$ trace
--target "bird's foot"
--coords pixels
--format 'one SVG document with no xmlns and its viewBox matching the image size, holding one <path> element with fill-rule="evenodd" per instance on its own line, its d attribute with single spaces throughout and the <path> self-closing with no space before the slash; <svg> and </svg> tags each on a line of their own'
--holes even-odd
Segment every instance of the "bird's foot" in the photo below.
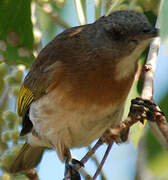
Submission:
<svg viewBox="0 0 168 180">
<path fill-rule="evenodd" d="M 81 169 L 79 168 L 84 167 L 83 163 L 81 161 L 74 159 L 68 160 L 70 159 L 66 160 L 65 165 L 65 176 L 64 180 L 81 180 L 80 173 L 79 175 L 78 169 Z"/>
<path fill-rule="evenodd" d="M 158 106 L 151 100 L 144 99 L 140 98 L 136 98 L 131 101 L 131 105 L 130 110 L 129 117 L 132 117 L 132 122 L 126 121 L 121 123 L 118 127 L 114 128 L 110 128 L 106 130 L 101 139 L 103 140 L 101 141 L 108 143 L 106 144 L 111 144 L 112 142 L 121 143 L 127 141 L 129 132 L 130 125 L 129 127 L 128 124 L 132 125 L 136 122 L 141 121 L 139 122 L 144 123 L 144 119 L 147 119 L 151 121 L 156 121 L 156 119 L 157 117 L 162 115 L 164 116 L 163 112 L 161 112 Z M 134 123 L 133 119 L 137 120 Z"/>
<path fill-rule="evenodd" d="M 76 159 L 72 158 L 71 162 L 74 167 L 78 169 L 85 166 L 84 165 L 81 161 L 80 161 Z"/>
<path fill-rule="evenodd" d="M 158 115 L 166 116 L 163 114 L 165 113 L 163 113 L 155 102 L 151 100 L 140 98 L 138 98 L 140 97 L 136 98 L 131 101 L 131 105 L 130 112 L 132 114 L 139 114 L 139 116 L 141 116 L 140 122 L 143 123 L 144 123 L 144 119 L 149 119 L 147 120 L 151 121 L 155 122 L 157 117 L 158 117 Z"/>
<path fill-rule="evenodd" d="M 106 130 L 102 137 L 101 136 L 102 141 L 108 144 L 110 144 L 114 142 L 119 143 L 126 142 L 128 138 L 129 130 L 129 128 L 124 129 L 124 131 L 121 131 L 120 125 L 119 127 L 114 128 L 110 128 Z"/>
</svg>

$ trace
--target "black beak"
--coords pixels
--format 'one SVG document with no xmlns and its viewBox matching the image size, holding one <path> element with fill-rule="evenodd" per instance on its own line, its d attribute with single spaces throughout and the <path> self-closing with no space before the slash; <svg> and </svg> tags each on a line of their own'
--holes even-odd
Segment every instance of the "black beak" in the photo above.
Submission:
<svg viewBox="0 0 168 180">
<path fill-rule="evenodd" d="M 155 28 L 153 28 L 150 33 L 153 37 L 155 37 L 159 36 L 159 29 Z"/>
<path fill-rule="evenodd" d="M 159 29 L 155 28 L 151 28 L 153 29 L 146 29 L 143 31 L 147 36 L 147 37 L 151 38 L 159 36 Z"/>
</svg>

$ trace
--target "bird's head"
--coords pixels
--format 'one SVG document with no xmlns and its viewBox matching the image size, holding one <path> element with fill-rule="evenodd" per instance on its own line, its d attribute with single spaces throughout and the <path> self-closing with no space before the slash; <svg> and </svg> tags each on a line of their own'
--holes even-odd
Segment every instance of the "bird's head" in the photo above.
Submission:
<svg viewBox="0 0 168 180">
<path fill-rule="evenodd" d="M 115 41 L 120 41 L 120 40 L 129 42 L 132 41 L 138 42 L 141 41 L 145 40 L 150 39 L 157 36 L 158 34 L 158 29 L 155 28 L 151 26 L 151 25 L 144 14 L 133 11 L 123 10 L 121 11 L 116 11 L 107 16 L 104 16 L 97 21 L 97 22 L 102 23 L 105 30 L 109 35 L 110 38 Z"/>
</svg>

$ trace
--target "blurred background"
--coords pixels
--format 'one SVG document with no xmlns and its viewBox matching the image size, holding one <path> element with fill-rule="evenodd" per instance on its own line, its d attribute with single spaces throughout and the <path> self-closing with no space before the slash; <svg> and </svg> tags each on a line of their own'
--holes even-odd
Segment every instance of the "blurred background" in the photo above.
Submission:
<svg viewBox="0 0 168 180">
<path fill-rule="evenodd" d="M 93 22 L 101 16 L 112 11 L 125 9 L 130 10 L 134 10 L 145 14 L 154 27 L 158 14 L 160 18 L 161 37 L 162 41 L 158 56 L 158 61 L 155 74 L 154 83 L 154 99 L 160 106 L 168 118 L 168 44 L 167 46 L 168 24 L 167 18 L 168 14 L 168 0 L 150 0 L 14 0 L 1 0 L 0 3 L 0 180 L 27 180 L 29 179 L 24 172 L 13 175 L 8 172 L 10 165 L 16 156 L 19 150 L 27 137 L 19 137 L 21 121 L 16 112 L 16 102 L 20 87 L 23 80 L 31 65 L 41 49 L 60 32 L 67 28 Z M 149 127 L 149 125 L 144 126 L 138 123 L 132 127 L 130 134 L 129 141 L 123 144 L 114 144 L 102 171 L 98 179 L 102 180 L 168 180 L 168 153 L 166 149 L 168 145 L 163 142 L 155 129 Z M 64 165 L 59 160 L 55 151 L 47 150 L 43 155 L 41 161 L 36 170 L 40 180 L 63 179 L 64 171 Z M 88 174 L 93 175 L 107 147 L 106 145 L 102 145 L 97 151 L 95 155 L 85 164 L 85 169 Z M 143 82 L 143 80 L 139 74 L 136 78 L 126 104 L 125 118 L 130 105 L 130 99 L 140 96 Z M 75 158 L 80 159 L 84 156 L 90 147 L 73 149 L 72 153 Z M 139 70 L 141 70 L 148 54 L 148 48 L 142 55 L 139 61 Z M 162 5 L 160 9 L 160 2 Z"/>
</svg>

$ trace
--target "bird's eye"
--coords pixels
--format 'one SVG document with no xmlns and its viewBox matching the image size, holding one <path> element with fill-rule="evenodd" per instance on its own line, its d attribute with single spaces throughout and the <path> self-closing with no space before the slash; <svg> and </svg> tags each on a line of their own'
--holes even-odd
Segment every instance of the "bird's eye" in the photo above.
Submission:
<svg viewBox="0 0 168 180">
<path fill-rule="evenodd" d="M 147 33 L 151 32 L 151 29 L 147 28 L 145 29 L 143 29 L 143 33 Z"/>
<path fill-rule="evenodd" d="M 131 40 L 132 43 L 137 44 L 139 42 L 136 40 Z"/>
</svg>

